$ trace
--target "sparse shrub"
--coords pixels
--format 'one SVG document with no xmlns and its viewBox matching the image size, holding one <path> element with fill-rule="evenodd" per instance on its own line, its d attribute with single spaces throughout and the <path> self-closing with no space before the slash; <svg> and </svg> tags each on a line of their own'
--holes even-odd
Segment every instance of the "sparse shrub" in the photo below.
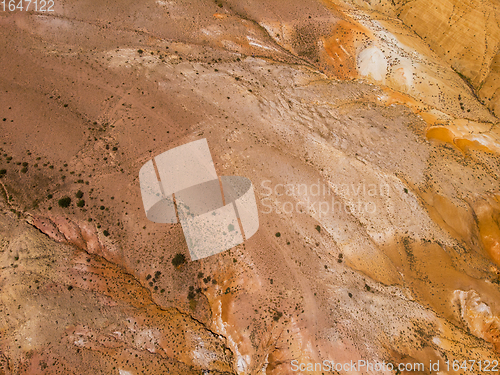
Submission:
<svg viewBox="0 0 500 375">
<path fill-rule="evenodd" d="M 71 198 L 66 196 L 60 199 L 59 198 L 58 204 L 60 207 L 67 208 L 71 203 Z"/>
<path fill-rule="evenodd" d="M 77 206 L 80 207 L 80 208 L 85 206 L 85 201 L 81 199 L 82 200 L 80 200 L 77 202 Z"/>
<path fill-rule="evenodd" d="M 274 314 L 273 319 L 274 321 L 278 321 L 283 315 L 283 313 L 278 311 Z"/>
<path fill-rule="evenodd" d="M 104 230 L 103 232 L 104 236 L 108 237 L 110 234 L 108 230 Z"/>
<path fill-rule="evenodd" d="M 83 197 L 84 193 L 80 190 L 77 190 L 79 191 L 75 194 L 76 198 L 82 199 L 81 198 Z"/>
<path fill-rule="evenodd" d="M 172 264 L 176 267 L 178 267 L 185 263 L 186 261 L 185 255 L 181 253 L 177 253 L 172 260 Z"/>
</svg>

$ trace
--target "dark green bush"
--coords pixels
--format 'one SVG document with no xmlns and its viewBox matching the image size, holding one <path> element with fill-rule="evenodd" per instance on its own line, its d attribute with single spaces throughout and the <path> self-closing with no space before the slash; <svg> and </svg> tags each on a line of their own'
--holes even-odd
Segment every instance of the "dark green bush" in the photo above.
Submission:
<svg viewBox="0 0 500 375">
<path fill-rule="evenodd" d="M 176 267 L 178 267 L 186 262 L 186 260 L 185 255 L 181 253 L 177 253 L 172 260 L 172 264 Z"/>
<path fill-rule="evenodd" d="M 60 198 L 58 202 L 59 206 L 64 208 L 68 207 L 71 203 L 71 198 L 66 196 L 67 197 Z"/>
</svg>

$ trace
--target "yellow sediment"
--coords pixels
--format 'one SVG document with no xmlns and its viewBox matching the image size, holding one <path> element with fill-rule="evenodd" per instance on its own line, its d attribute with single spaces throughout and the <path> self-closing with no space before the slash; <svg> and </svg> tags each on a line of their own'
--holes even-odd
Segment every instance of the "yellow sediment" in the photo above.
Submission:
<svg viewBox="0 0 500 375">
<path fill-rule="evenodd" d="M 388 95 L 381 100 L 388 106 L 395 104 L 401 104 L 408 107 L 415 113 L 420 115 L 427 124 L 426 135 L 427 139 L 441 141 L 452 145 L 464 152 L 471 150 L 477 150 L 491 153 L 500 154 L 500 133 L 491 130 L 493 124 L 489 123 L 484 123 L 463 119 L 450 119 L 452 120 L 441 119 L 431 110 L 422 103 L 408 95 L 393 90 L 389 88 L 383 88 Z"/>
<path fill-rule="evenodd" d="M 334 69 L 329 72 L 338 79 L 352 79 L 358 77 L 357 69 L 356 50 L 360 45 L 373 37 L 370 31 L 358 23 L 348 20 L 341 20 L 335 26 L 331 36 L 322 39 L 324 50 L 324 54 L 322 58 L 326 65 Z"/>
<path fill-rule="evenodd" d="M 500 265 L 500 207 L 499 196 L 494 196 L 496 197 L 483 200 L 476 205 L 475 210 L 480 234 L 480 238 L 484 248 L 493 261 L 498 265 Z"/>
</svg>

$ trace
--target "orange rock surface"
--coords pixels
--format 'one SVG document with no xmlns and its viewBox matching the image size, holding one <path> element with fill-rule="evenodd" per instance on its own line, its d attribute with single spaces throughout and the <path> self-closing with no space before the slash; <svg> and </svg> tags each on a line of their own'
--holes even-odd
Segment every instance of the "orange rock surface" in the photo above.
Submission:
<svg viewBox="0 0 500 375">
<path fill-rule="evenodd" d="M 0 214 L 0 374 L 259 374 L 278 375 L 298 373 L 296 364 L 373 362 L 410 365 L 436 363 L 495 360 L 499 358 L 500 274 L 499 138 L 497 80 L 498 50 L 497 9 L 492 2 L 365 1 L 265 0 L 102 2 L 60 0 L 52 12 L 0 11 Z M 206 137 L 218 176 L 247 176 L 254 186 L 260 223 L 259 231 L 241 245 L 203 260 L 174 263 L 175 256 L 189 254 L 181 225 L 150 223 L 144 213 L 138 178 L 139 168 L 155 154 Z M 369 369 L 338 372 L 372 374 Z M 323 368 L 301 373 L 329 373 Z"/>
</svg>

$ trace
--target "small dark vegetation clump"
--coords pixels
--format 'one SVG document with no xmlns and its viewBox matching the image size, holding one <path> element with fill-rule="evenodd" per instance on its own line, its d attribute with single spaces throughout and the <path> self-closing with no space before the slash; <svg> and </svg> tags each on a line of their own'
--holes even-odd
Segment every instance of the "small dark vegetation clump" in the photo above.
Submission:
<svg viewBox="0 0 500 375">
<path fill-rule="evenodd" d="M 80 190 L 79 189 L 77 193 L 76 191 L 75 197 L 76 195 L 76 198 L 81 199 L 83 197 L 84 193 Z"/>
<path fill-rule="evenodd" d="M 180 253 L 177 253 L 172 260 L 172 264 L 176 267 L 178 267 L 185 263 L 186 263 L 186 259 L 184 254 Z"/>
<path fill-rule="evenodd" d="M 108 230 L 104 230 L 103 232 L 104 236 L 108 237 L 110 234 Z"/>
<path fill-rule="evenodd" d="M 82 199 L 77 202 L 77 206 L 80 207 L 80 208 L 85 206 L 85 201 Z"/>
<path fill-rule="evenodd" d="M 281 235 L 280 231 L 279 233 L 278 231 L 275 235 L 276 237 L 280 237 Z"/>
<path fill-rule="evenodd" d="M 67 208 L 71 203 L 71 198 L 66 196 L 60 199 L 59 198 L 58 204 L 60 207 Z"/>
<path fill-rule="evenodd" d="M 278 321 L 283 315 L 283 313 L 278 311 L 274 313 L 273 319 L 274 321 Z"/>
</svg>

